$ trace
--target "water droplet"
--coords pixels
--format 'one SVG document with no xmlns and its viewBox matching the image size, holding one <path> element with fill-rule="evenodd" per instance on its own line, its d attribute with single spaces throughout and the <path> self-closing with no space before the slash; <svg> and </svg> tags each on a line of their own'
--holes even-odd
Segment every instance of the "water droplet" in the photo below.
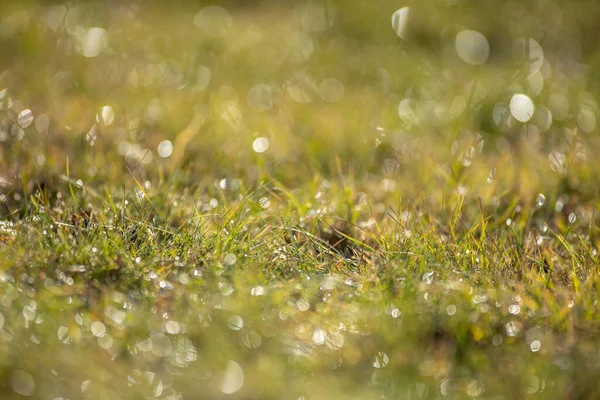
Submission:
<svg viewBox="0 0 600 400">
<path fill-rule="evenodd" d="M 514 321 L 509 321 L 505 326 L 506 332 L 508 336 L 512 337 L 516 336 L 519 333 L 520 329 L 520 325 L 518 322 Z"/>
<path fill-rule="evenodd" d="M 249 332 L 246 332 L 243 338 L 243 342 L 246 347 L 251 349 L 255 349 L 261 346 L 262 342 L 262 340 L 261 335 L 256 332 L 252 331 L 247 331 Z"/>
<path fill-rule="evenodd" d="M 306 61 L 310 58 L 314 51 L 314 44 L 311 37 L 303 33 L 299 32 L 294 33 L 289 35 L 286 40 L 288 47 L 288 56 L 291 61 L 298 64 Z"/>
<path fill-rule="evenodd" d="M 48 27 L 54 31 L 57 31 L 67 12 L 67 7 L 63 5 L 55 5 L 49 7 L 44 11 L 43 18 L 44 22 L 48 25 Z"/>
<path fill-rule="evenodd" d="M 415 110 L 416 104 L 414 100 L 410 99 L 404 99 L 399 103 L 398 110 L 398 115 L 405 123 L 409 124 L 413 122 L 416 118 Z"/>
<path fill-rule="evenodd" d="M 583 132 L 588 133 L 592 132 L 596 126 L 596 117 L 594 113 L 588 109 L 584 108 L 579 111 L 577 118 L 577 123 L 579 127 Z"/>
<path fill-rule="evenodd" d="M 24 129 L 30 126 L 32 123 L 34 119 L 32 112 L 30 109 L 25 109 L 19 113 L 17 118 L 17 122 L 20 127 Z"/>
<path fill-rule="evenodd" d="M 422 280 L 425 284 L 429 285 L 433 282 L 434 278 L 434 272 L 432 271 L 423 273 Z"/>
<path fill-rule="evenodd" d="M 232 25 L 233 20 L 231 15 L 228 11 L 221 7 L 213 5 L 202 8 L 194 17 L 194 24 L 209 35 L 215 38 L 222 37 L 226 35 Z"/>
<path fill-rule="evenodd" d="M 527 78 L 527 82 L 530 89 L 529 94 L 534 97 L 539 95 L 541 92 L 544 86 L 544 79 L 542 73 L 538 71 L 537 71 L 531 75 Z"/>
<path fill-rule="evenodd" d="M 150 337 L 149 342 L 151 352 L 155 355 L 159 357 L 166 357 L 170 355 L 172 351 L 172 344 L 170 340 L 165 334 L 159 333 L 160 334 L 155 334 Z"/>
<path fill-rule="evenodd" d="M 339 101 L 343 99 L 344 95 L 344 87 L 343 83 L 338 80 L 334 78 L 329 78 L 322 81 L 318 89 L 322 99 L 330 103 L 334 103 Z"/>
<path fill-rule="evenodd" d="M 264 209 L 269 208 L 270 204 L 271 204 L 269 198 L 267 197 L 261 197 L 259 201 L 259 206 Z"/>
<path fill-rule="evenodd" d="M 264 295 L 265 291 L 265 288 L 262 286 L 256 286 L 251 289 L 251 295 L 254 296 L 260 296 Z"/>
<path fill-rule="evenodd" d="M 253 110 L 259 112 L 267 111 L 273 107 L 272 89 L 269 85 L 265 84 L 257 84 L 250 89 L 247 96 L 247 102 L 249 107 Z"/>
<path fill-rule="evenodd" d="M 330 1 L 325 1 L 321 2 L 309 2 L 300 8 L 301 15 L 300 16 L 303 27 L 308 30 L 316 32 L 321 32 L 331 27 L 335 22 L 337 11 L 334 4 Z"/>
<path fill-rule="evenodd" d="M 537 126 L 540 131 L 544 132 L 548 130 L 552 124 L 552 114 L 549 109 L 543 106 L 537 106 L 535 109 L 533 118 L 532 118 L 531 122 Z"/>
<path fill-rule="evenodd" d="M 317 345 L 321 345 L 325 344 L 326 334 L 324 330 L 320 328 L 318 328 L 313 331 L 312 338 L 313 343 Z"/>
<path fill-rule="evenodd" d="M 33 395 L 35 391 L 35 381 L 32 375 L 22 370 L 18 369 L 12 372 L 10 381 L 12 389 L 18 394 L 24 396 L 28 397 Z"/>
<path fill-rule="evenodd" d="M 253 143 L 253 150 L 258 153 L 262 153 L 268 150 L 269 146 L 269 142 L 267 138 L 263 137 L 258 137 L 260 138 L 255 139 Z"/>
<path fill-rule="evenodd" d="M 563 174 L 566 173 L 566 156 L 562 153 L 558 151 L 554 151 L 550 153 L 549 158 L 550 165 L 552 170 L 559 173 Z"/>
<path fill-rule="evenodd" d="M 171 141 L 167 140 L 162 140 L 157 147 L 157 149 L 159 156 L 163 158 L 167 158 L 171 156 L 173 152 L 173 145 Z"/>
<path fill-rule="evenodd" d="M 25 305 L 22 312 L 23 317 L 28 321 L 32 321 L 35 319 L 36 313 L 36 307 L 35 307 L 31 305 Z"/>
<path fill-rule="evenodd" d="M 555 93 L 549 96 L 548 102 L 548 107 L 554 119 L 561 121 L 567 118 L 569 110 L 569 103 L 567 99 L 563 96 Z"/>
<path fill-rule="evenodd" d="M 577 218 L 575 213 L 570 213 L 568 217 L 568 220 L 570 224 L 571 224 L 575 223 Z"/>
<path fill-rule="evenodd" d="M 211 80 L 211 70 L 207 67 L 203 65 L 199 65 L 197 69 L 196 76 L 196 83 L 194 87 L 194 89 L 199 91 L 203 90 L 207 88 Z"/>
<path fill-rule="evenodd" d="M 520 313 L 520 306 L 516 304 L 513 304 L 508 307 L 509 314 L 516 315 Z"/>
<path fill-rule="evenodd" d="M 244 383 L 244 374 L 242 369 L 240 365 L 234 361 L 228 361 L 225 370 L 221 379 L 218 385 L 220 391 L 226 394 L 232 394 L 240 390 Z"/>
<path fill-rule="evenodd" d="M 224 258 L 224 264 L 228 266 L 232 266 L 236 264 L 237 260 L 237 256 L 236 255 L 232 253 L 228 253 Z"/>
<path fill-rule="evenodd" d="M 481 65 L 485 63 L 489 55 L 489 45 L 487 40 L 483 34 L 473 30 L 466 30 L 457 34 L 455 41 L 455 45 L 457 53 L 462 60 L 469 64 L 476 65 Z"/>
<path fill-rule="evenodd" d="M 244 326 L 244 322 L 242 318 L 237 315 L 233 315 L 228 318 L 228 325 L 229 329 L 236 331 L 237 331 L 241 330 Z"/>
<path fill-rule="evenodd" d="M 467 394 L 472 397 L 477 397 L 484 393 L 484 387 L 483 383 L 480 382 L 475 380 L 473 380 L 468 383 L 466 390 Z"/>
<path fill-rule="evenodd" d="M 50 121 L 49 116 L 46 114 L 40 114 L 35 120 L 35 126 L 37 131 L 41 134 L 45 134 L 47 131 L 49 127 Z"/>
<path fill-rule="evenodd" d="M 515 94 L 511 99 L 510 104 L 510 108 L 512 116 L 517 120 L 521 122 L 525 122 L 529 121 L 532 117 L 534 113 L 534 105 L 531 99 L 527 96 L 523 94 Z"/>
<path fill-rule="evenodd" d="M 410 7 L 404 7 L 397 10 L 392 16 L 392 26 L 398 37 L 406 41 L 406 34 L 407 26 L 409 21 L 410 13 Z"/>
<path fill-rule="evenodd" d="M 98 337 L 102 337 L 106 332 L 106 328 L 104 324 L 102 322 L 98 321 L 94 321 L 91 325 L 91 331 L 94 336 Z"/>
<path fill-rule="evenodd" d="M 540 70 L 544 62 L 544 53 L 542 48 L 536 40 L 532 39 L 518 38 L 515 42 L 513 48 L 513 55 L 518 62 L 526 62 L 529 66 L 529 74 L 532 74 Z"/>
<path fill-rule="evenodd" d="M 181 328 L 180 324 L 176 321 L 172 320 L 170 320 L 165 323 L 164 330 L 168 333 L 172 335 L 176 335 L 180 333 L 181 329 Z"/>
<path fill-rule="evenodd" d="M 114 340 L 111 335 L 106 334 L 101 337 L 98 338 L 98 343 L 99 347 L 105 350 L 109 350 L 113 346 L 114 342 Z"/>
<path fill-rule="evenodd" d="M 530 348 L 532 352 L 536 352 L 540 350 L 541 348 L 541 342 L 538 340 L 533 340 L 530 344 Z"/>
<path fill-rule="evenodd" d="M 373 363 L 373 367 L 378 368 L 384 368 L 389 362 L 389 356 L 384 352 L 378 352 Z"/>
<path fill-rule="evenodd" d="M 93 27 L 87 31 L 85 35 L 82 40 L 81 47 L 81 54 L 85 57 L 89 58 L 98 56 L 102 52 L 106 45 L 107 37 L 107 33 L 104 29 L 97 27 Z"/>
<path fill-rule="evenodd" d="M 99 123 L 104 124 L 102 125 L 107 126 L 109 125 L 114 121 L 115 115 L 114 111 L 111 106 L 106 105 L 102 107 L 96 116 L 96 121 Z"/>
<path fill-rule="evenodd" d="M 447 315 L 451 316 L 457 313 L 457 307 L 454 305 L 449 305 L 446 307 L 446 311 Z"/>
<path fill-rule="evenodd" d="M 546 200 L 546 197 L 541 193 L 537 195 L 536 202 L 537 206 L 540 207 L 544 205 Z"/>
<path fill-rule="evenodd" d="M 296 305 L 299 311 L 303 312 L 308 310 L 310 308 L 310 304 L 306 301 L 303 299 L 299 299 L 298 301 L 297 299 Z"/>
</svg>

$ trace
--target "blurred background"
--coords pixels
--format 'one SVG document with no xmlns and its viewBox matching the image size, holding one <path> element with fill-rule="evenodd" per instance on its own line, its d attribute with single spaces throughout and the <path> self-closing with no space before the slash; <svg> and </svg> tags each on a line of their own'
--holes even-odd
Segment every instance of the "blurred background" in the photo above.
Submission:
<svg viewBox="0 0 600 400">
<path fill-rule="evenodd" d="M 317 174 L 336 176 L 340 170 L 387 190 L 423 190 L 437 175 L 443 184 L 462 185 L 478 192 L 488 177 L 511 187 L 518 179 L 529 186 L 518 191 L 534 193 L 539 182 L 584 191 L 598 187 L 596 174 L 585 173 L 598 146 L 597 119 L 600 8 L 592 1 L 479 1 L 457 0 L 421 1 L 230 1 L 216 2 L 65 2 L 5 1 L 0 6 L 0 178 L 5 186 L 27 181 L 49 186 L 56 175 L 65 173 L 68 161 L 70 175 L 93 187 L 117 181 L 129 168 L 147 178 L 177 176 L 186 186 L 205 178 L 242 178 L 250 183 L 273 178 L 297 187 Z M 564 178 L 570 168 L 592 180 L 583 188 L 577 179 Z M 394 188 L 391 180 L 382 183 L 385 176 L 412 182 L 404 189 Z"/>
</svg>

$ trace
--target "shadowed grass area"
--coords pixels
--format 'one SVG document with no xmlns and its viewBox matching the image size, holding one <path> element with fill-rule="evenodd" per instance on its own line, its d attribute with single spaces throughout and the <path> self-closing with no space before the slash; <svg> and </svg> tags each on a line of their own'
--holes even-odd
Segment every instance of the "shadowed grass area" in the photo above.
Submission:
<svg viewBox="0 0 600 400">
<path fill-rule="evenodd" d="M 127 3 L 106 1 L 72 3 L 10 2 L 0 5 L 0 386 L 1 398 L 80 399 L 192 399 L 199 398 L 280 399 L 597 398 L 598 354 L 598 187 L 598 27 L 600 8 L 592 2 L 442 1 L 354 1 L 232 2 Z"/>
</svg>

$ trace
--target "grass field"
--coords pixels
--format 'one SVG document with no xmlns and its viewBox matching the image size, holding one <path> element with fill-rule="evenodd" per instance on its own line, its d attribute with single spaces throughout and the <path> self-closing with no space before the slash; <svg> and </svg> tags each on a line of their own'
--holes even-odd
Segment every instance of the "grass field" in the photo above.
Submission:
<svg viewBox="0 0 600 400">
<path fill-rule="evenodd" d="M 597 125 L 600 84 L 600 6 L 591 1 L 441 0 L 411 1 L 361 0 L 174 2 L 120 2 L 110 0 L 89 2 L 0 1 L 0 397 L 52 399 L 455 399 L 475 397 L 490 399 L 591 399 L 600 398 L 600 310 L 599 237 L 600 137 Z"/>
</svg>

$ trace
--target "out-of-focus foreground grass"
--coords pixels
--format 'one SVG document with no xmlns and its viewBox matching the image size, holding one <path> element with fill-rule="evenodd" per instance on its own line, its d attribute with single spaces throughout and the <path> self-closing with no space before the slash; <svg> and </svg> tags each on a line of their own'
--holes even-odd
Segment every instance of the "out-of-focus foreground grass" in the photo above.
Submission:
<svg viewBox="0 0 600 400">
<path fill-rule="evenodd" d="M 107 2 L 4 1 L 0 5 L 0 384 L 3 398 L 79 399 L 280 398 L 288 399 L 353 398 L 598 398 L 598 355 L 598 193 L 600 182 L 598 120 L 600 7 L 593 2 L 459 0 L 417 1 L 329 1 Z"/>
</svg>

